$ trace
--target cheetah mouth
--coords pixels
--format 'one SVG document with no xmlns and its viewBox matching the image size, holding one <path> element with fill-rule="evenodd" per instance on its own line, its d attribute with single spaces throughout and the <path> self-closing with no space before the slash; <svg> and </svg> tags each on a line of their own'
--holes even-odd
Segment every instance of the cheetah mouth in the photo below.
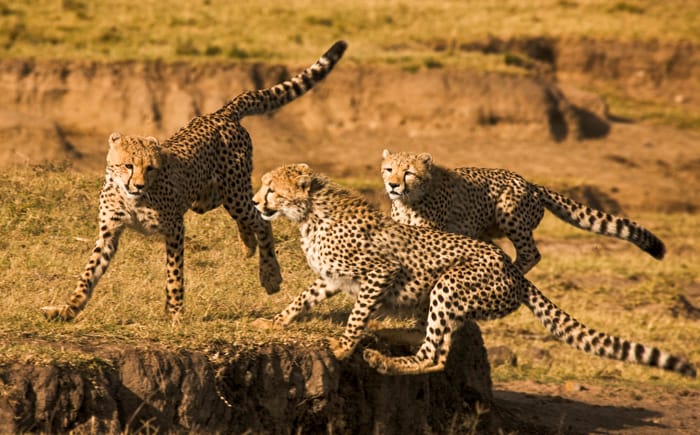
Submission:
<svg viewBox="0 0 700 435">
<path fill-rule="evenodd" d="M 400 198 L 404 194 L 396 192 L 392 190 L 388 190 L 387 192 L 390 199 L 393 200 Z"/>
<path fill-rule="evenodd" d="M 268 209 L 260 211 L 261 218 L 267 221 L 271 221 L 277 218 L 279 214 L 278 211 L 272 210 L 266 210 Z"/>
<path fill-rule="evenodd" d="M 131 191 L 125 188 L 123 191 L 125 195 L 126 198 L 131 199 L 136 199 L 140 198 L 144 196 L 143 194 L 144 192 L 140 190 L 135 191 Z"/>
</svg>

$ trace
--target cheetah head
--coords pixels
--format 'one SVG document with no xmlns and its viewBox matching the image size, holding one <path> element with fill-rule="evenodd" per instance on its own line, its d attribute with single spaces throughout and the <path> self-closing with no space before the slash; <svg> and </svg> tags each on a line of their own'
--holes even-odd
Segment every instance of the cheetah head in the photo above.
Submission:
<svg viewBox="0 0 700 435">
<path fill-rule="evenodd" d="M 384 150 L 382 155 L 383 157 L 381 168 L 384 185 L 389 197 L 392 201 L 400 199 L 409 202 L 418 200 L 422 195 L 424 189 L 431 178 L 432 156 L 427 153 L 422 153 L 418 154 L 405 152 L 394 153 Z"/>
<path fill-rule="evenodd" d="M 310 192 L 314 179 L 313 175 L 308 165 L 302 163 L 283 166 L 262 175 L 262 185 L 253 198 L 253 202 L 264 220 L 272 221 L 282 215 L 294 222 L 302 221 L 307 215 L 311 207 Z"/>
<path fill-rule="evenodd" d="M 122 190 L 127 198 L 138 198 L 145 192 L 156 177 L 161 166 L 160 147 L 157 139 L 152 137 L 124 136 L 119 133 L 112 133 L 109 138 L 109 151 L 107 155 L 107 176 L 112 178 Z"/>
</svg>

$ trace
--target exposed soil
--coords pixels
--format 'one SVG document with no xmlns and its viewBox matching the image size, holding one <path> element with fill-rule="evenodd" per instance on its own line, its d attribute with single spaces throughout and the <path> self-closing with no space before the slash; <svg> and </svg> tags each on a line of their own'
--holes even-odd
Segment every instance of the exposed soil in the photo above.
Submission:
<svg viewBox="0 0 700 435">
<path fill-rule="evenodd" d="M 245 347 L 221 343 L 203 351 L 177 350 L 129 345 L 101 344 L 69 345 L 94 355 L 94 361 L 75 364 L 56 363 L 38 364 L 17 363 L 0 366 L 0 432 L 147 433 L 371 433 L 398 434 L 418 431 L 432 433 L 461 432 L 470 421 L 477 402 L 493 408 L 489 367 L 478 327 L 472 323 L 457 335 L 445 372 L 420 376 L 383 376 L 368 367 L 358 354 L 340 364 L 321 343 L 263 344 Z M 512 421 L 502 421 L 495 410 L 478 420 L 478 426 L 486 431 L 513 427 Z M 379 347 L 386 352 L 407 350 L 377 342 L 367 344 Z M 50 342 L 43 346 L 60 346 Z"/>
<path fill-rule="evenodd" d="M 564 191 L 599 208 L 631 214 L 636 211 L 697 212 L 700 204 L 700 150 L 699 132 L 619 120 L 600 97 L 583 90 L 592 81 L 606 80 L 628 92 L 700 111 L 699 49 L 689 44 L 622 44 L 597 41 L 532 41 L 489 41 L 459 47 L 464 50 L 513 51 L 521 55 L 525 68 L 538 73 L 514 76 L 436 69 L 408 72 L 390 67 L 359 66 L 342 62 L 320 87 L 271 116 L 249 118 L 244 122 L 255 143 L 255 177 L 279 164 L 304 161 L 333 177 L 378 179 L 381 149 L 428 151 L 443 165 L 501 167 L 517 171 L 529 179 Z M 189 362 L 145 363 L 146 358 L 161 359 L 160 352 L 117 356 L 100 350 L 112 363 L 100 379 L 78 373 L 58 376 L 64 368 L 3 368 L 0 393 L 12 386 L 19 396 L 0 405 L 0 430 L 89 430 L 92 423 L 101 431 L 142 427 L 150 421 L 161 427 L 222 430 L 224 423 L 247 417 L 253 430 L 281 431 L 280 421 L 301 429 L 369 430 L 414 432 L 420 428 L 446 430 L 445 422 L 426 421 L 423 412 L 438 408 L 465 392 L 450 381 L 381 379 L 367 372 L 348 374 L 327 355 L 317 361 L 303 351 L 286 358 L 305 361 L 300 367 L 322 367 L 320 395 L 293 392 L 289 373 L 267 365 L 281 379 L 274 389 L 251 393 L 250 401 L 243 410 L 229 408 L 217 397 L 187 405 L 192 413 L 180 414 L 185 398 L 168 409 L 172 387 L 139 386 L 138 394 L 164 401 L 150 410 L 126 396 L 136 394 L 127 376 L 157 367 L 180 371 L 178 376 L 199 376 L 197 382 L 213 386 L 215 371 L 206 355 L 188 355 L 186 360 L 208 362 L 190 371 Z M 194 115 L 216 109 L 224 100 L 245 89 L 271 84 L 297 70 L 290 67 L 134 63 L 102 64 L 77 62 L 4 60 L 0 66 L 0 165 L 70 160 L 75 169 L 99 174 L 103 169 L 106 139 L 111 131 L 167 137 Z M 696 391 L 671 392 L 650 386 L 554 385 L 515 382 L 493 386 L 498 415 L 487 424 L 523 433 L 692 433 L 699 425 L 700 393 Z M 365 408 L 349 409 L 347 399 L 365 391 L 364 403 L 383 403 L 382 413 Z M 393 409 L 395 396 L 419 398 L 415 408 Z M 262 363 L 258 387 L 265 380 L 264 350 L 242 364 Z M 251 383 L 245 372 L 234 374 L 238 361 L 225 372 L 236 382 Z M 68 385 L 81 396 L 45 395 Z M 348 420 L 330 422 L 330 411 L 344 408 Z M 265 405 L 264 400 L 275 400 L 283 389 L 285 404 Z M 473 386 L 483 399 L 491 393 Z M 92 411 L 95 419 L 79 418 Z M 353 391 L 343 389 L 350 379 Z M 60 407 L 66 414 L 53 415 Z M 145 382 L 142 375 L 132 383 Z"/>
</svg>

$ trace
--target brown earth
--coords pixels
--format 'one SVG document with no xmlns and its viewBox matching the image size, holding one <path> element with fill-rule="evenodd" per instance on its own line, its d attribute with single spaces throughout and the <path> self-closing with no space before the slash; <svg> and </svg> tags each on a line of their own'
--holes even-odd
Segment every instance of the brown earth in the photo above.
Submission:
<svg viewBox="0 0 700 435">
<path fill-rule="evenodd" d="M 700 112 L 698 48 L 688 44 L 526 41 L 488 41 L 459 49 L 518 53 L 528 74 L 506 75 L 435 68 L 410 72 L 387 66 L 373 67 L 342 62 L 322 86 L 273 115 L 244 120 L 255 143 L 256 182 L 261 173 L 283 163 L 303 161 L 335 178 L 377 179 L 381 149 L 430 151 L 437 161 L 449 166 L 466 165 L 508 168 L 601 208 L 624 211 L 697 212 L 700 200 L 700 132 L 619 119 L 598 96 L 582 89 L 605 80 L 624 92 Z M 101 64 L 88 62 L 4 60 L 0 64 L 0 165 L 68 161 L 78 170 L 99 174 L 103 168 L 106 140 L 111 131 L 167 137 L 194 115 L 210 111 L 240 91 L 277 82 L 298 68 L 247 65 L 136 63 Z M 650 386 L 634 387 L 570 384 L 559 386 L 513 382 L 493 387 L 499 417 L 488 424 L 511 422 L 503 427 L 523 433 L 691 433 L 699 422 L 700 392 L 675 393 Z M 83 372 L 57 376 L 64 368 L 5 368 L 0 380 L 34 401 L 10 401 L 14 409 L 0 407 L 0 421 L 11 415 L 44 415 L 44 420 L 19 420 L 18 430 L 59 430 L 94 405 L 84 397 L 106 391 L 112 393 L 94 397 L 109 405 L 81 424 L 99 424 L 100 429 L 142 427 L 145 423 L 170 421 L 177 427 L 217 428 L 215 420 L 234 421 L 238 411 L 219 401 L 191 404 L 192 408 L 211 410 L 198 426 L 177 426 L 195 417 L 163 415 L 165 407 L 144 410 L 124 397 L 135 392 L 124 383 L 134 373 L 174 366 L 183 373 L 191 362 L 171 362 L 183 354 L 162 357 L 161 353 L 115 354 L 103 349 L 99 352 L 111 363 L 103 378 L 85 377 Z M 426 391 L 445 391 L 445 381 L 432 389 L 417 378 L 382 380 L 368 373 L 353 374 L 353 394 L 341 387 L 350 379 L 341 374 L 344 369 L 326 355 L 320 364 L 333 374 L 322 371 L 336 389 L 323 405 L 315 395 L 292 394 L 289 373 L 270 368 L 281 380 L 267 399 L 285 389 L 298 402 L 280 407 L 290 413 L 259 419 L 273 426 L 248 426 L 254 429 L 274 431 L 275 418 L 291 420 L 299 428 L 355 428 L 389 430 L 379 421 L 356 427 L 344 422 L 330 423 L 328 410 L 346 408 L 348 402 L 332 402 L 365 390 L 388 409 L 397 391 L 425 402 Z M 383 422 L 406 422 L 403 431 L 415 432 L 417 427 L 445 428 L 444 424 L 415 420 L 427 407 L 388 411 Z M 58 389 L 56 382 L 81 385 L 81 399 L 45 394 Z M 140 386 L 139 394 L 170 400 L 169 391 L 174 388 Z M 242 414 L 254 421 L 266 407 L 257 395 Z M 191 376 L 200 376 L 213 386 L 214 368 L 195 368 Z M 74 413 L 52 421 L 56 409 L 81 405 Z M 302 351 L 290 358 L 305 360 L 301 367 L 313 367 L 312 357 Z M 227 373 L 239 383 L 251 382 L 251 375 Z M 360 407 L 347 415 L 378 414 Z M 264 350 L 244 361 L 244 365 L 264 356 Z M 447 397 L 458 397 L 459 391 L 447 389 Z M 186 354 L 187 361 L 206 357 Z M 166 363 L 143 362 L 163 357 Z"/>
<path fill-rule="evenodd" d="M 204 351 L 177 350 L 110 343 L 70 345 L 95 357 L 90 363 L 66 364 L 55 363 L 31 364 L 20 362 L 0 366 L 0 433 L 42 432 L 101 433 L 370 433 L 396 434 L 419 432 L 436 433 L 459 433 L 469 426 L 476 402 L 493 407 L 488 363 L 478 327 L 472 323 L 458 333 L 445 372 L 420 376 L 383 376 L 367 366 L 358 354 L 340 364 L 328 348 L 317 343 L 263 344 L 245 347 L 228 344 L 216 344 Z M 479 427 L 490 432 L 498 427 L 513 428 L 513 422 L 501 420 L 495 409 L 488 416 L 478 420 Z M 395 346 L 387 346 L 383 352 L 407 351 Z M 33 343 L 54 347 L 57 343 Z"/>
</svg>

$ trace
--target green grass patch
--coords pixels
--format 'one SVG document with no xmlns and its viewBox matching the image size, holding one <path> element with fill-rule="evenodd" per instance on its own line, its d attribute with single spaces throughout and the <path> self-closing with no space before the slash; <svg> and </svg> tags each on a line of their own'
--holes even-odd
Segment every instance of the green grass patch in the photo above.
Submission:
<svg viewBox="0 0 700 435">
<path fill-rule="evenodd" d="M 601 92 L 609 106 L 610 112 L 612 115 L 620 118 L 666 125 L 681 129 L 694 130 L 700 130 L 700 115 L 695 111 L 676 104 L 657 100 L 641 99 L 626 95 L 622 93 L 608 90 Z"/>
<path fill-rule="evenodd" d="M 284 221 L 274 221 L 274 231 L 284 278 L 283 290 L 267 297 L 257 280 L 257 259 L 245 259 L 238 244 L 236 226 L 222 210 L 186 216 L 186 312 L 182 324 L 174 328 L 164 314 L 165 250 L 161 238 L 127 231 L 122 238 L 118 252 L 83 313 L 72 323 L 45 322 L 38 308 L 44 305 L 63 302 L 71 292 L 93 245 L 97 230 L 97 200 L 102 180 L 57 167 L 9 169 L 0 174 L 0 220 L 0 288 L 4 304 L 0 327 L 0 361 L 57 361 L 70 364 L 101 365 L 87 350 L 92 346 L 163 346 L 173 349 L 207 350 L 215 342 L 253 348 L 262 343 L 316 343 L 341 334 L 352 303 L 350 297 L 338 296 L 315 308 L 313 312 L 284 330 L 262 331 L 250 327 L 251 320 L 276 314 L 315 279 L 300 251 L 298 229 Z M 647 214 L 634 217 L 644 223 L 668 243 L 669 256 L 659 263 L 625 242 L 588 234 L 548 216 L 536 233 L 544 258 L 528 277 L 556 303 L 589 326 L 681 354 L 696 362 L 700 361 L 700 325 L 696 320 L 673 316 L 674 298 L 700 286 L 700 216 Z M 587 356 L 551 338 L 530 312 L 523 308 L 505 319 L 482 323 L 487 346 L 508 345 L 518 354 L 518 366 L 495 368 L 494 380 L 528 379 L 543 382 L 614 380 L 623 383 L 645 382 L 673 387 L 700 387 L 700 381 L 689 381 L 661 371 Z M 367 192 L 382 187 L 378 180 L 346 179 L 343 183 Z M 545 361 L 532 357 L 535 348 L 551 355 Z M 402 320 L 390 321 L 389 327 L 405 326 Z"/>
</svg>

